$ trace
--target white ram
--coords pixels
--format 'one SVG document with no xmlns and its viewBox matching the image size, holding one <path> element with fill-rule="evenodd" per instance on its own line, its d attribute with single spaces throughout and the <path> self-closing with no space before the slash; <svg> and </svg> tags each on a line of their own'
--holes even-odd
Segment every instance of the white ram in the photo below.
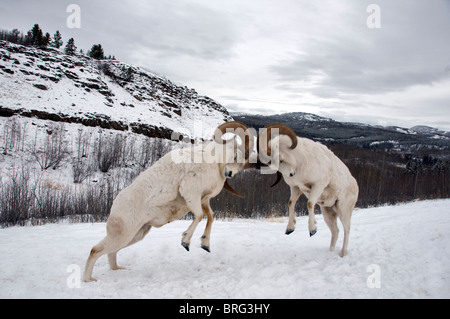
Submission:
<svg viewBox="0 0 450 319">
<path fill-rule="evenodd" d="M 340 257 L 347 255 L 347 250 L 351 220 L 351 216 L 357 200 L 359 189 L 356 181 L 345 164 L 331 151 L 325 146 L 309 139 L 297 137 L 295 133 L 287 126 L 280 124 L 272 124 L 261 130 L 258 138 L 259 158 L 264 163 L 268 163 L 271 168 L 281 173 L 285 181 L 290 187 L 291 195 L 289 201 L 289 222 L 287 227 L 286 234 L 293 232 L 295 228 L 295 205 L 299 197 L 303 194 L 308 198 L 307 207 L 309 216 L 308 225 L 310 236 L 314 235 L 317 231 L 314 210 L 316 203 L 321 207 L 323 217 L 332 234 L 331 239 L 330 250 L 334 250 L 338 235 L 337 216 L 341 220 L 344 230 L 344 239 Z M 276 182 L 273 186 L 279 181 L 280 175 Z"/>
<path fill-rule="evenodd" d="M 192 223 L 182 235 L 182 246 L 188 250 L 191 238 L 204 213 L 207 217 L 207 224 L 201 240 L 201 247 L 209 252 L 211 227 L 213 220 L 213 213 L 210 206 L 210 199 L 219 194 L 223 187 L 235 193 L 226 182 L 226 178 L 230 178 L 243 169 L 249 158 L 249 150 L 252 149 L 253 135 L 244 124 L 237 122 L 231 122 L 223 124 L 216 129 L 215 140 L 191 147 L 171 151 L 149 168 L 138 176 L 132 183 L 118 194 L 113 203 L 106 227 L 107 233 L 106 237 L 93 247 L 86 263 L 83 280 L 87 282 L 95 280 L 91 275 L 96 261 L 100 256 L 107 254 L 110 268 L 114 270 L 119 269 L 116 259 L 118 251 L 143 239 L 153 226 L 160 227 L 172 221 L 180 219 L 189 212 L 193 212 L 194 218 Z M 240 146 L 236 142 L 236 138 L 226 141 L 221 139 L 223 134 L 232 130 L 241 137 L 242 142 Z"/>
</svg>

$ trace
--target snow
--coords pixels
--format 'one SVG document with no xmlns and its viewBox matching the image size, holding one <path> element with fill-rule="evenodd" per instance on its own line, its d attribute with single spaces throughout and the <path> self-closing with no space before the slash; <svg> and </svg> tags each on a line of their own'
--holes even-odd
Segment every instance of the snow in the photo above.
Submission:
<svg viewBox="0 0 450 319">
<path fill-rule="evenodd" d="M 11 70 L 13 74 L 0 71 L 0 106 L 13 109 L 36 110 L 78 118 L 95 115 L 103 115 L 113 120 L 128 124 L 141 122 L 159 127 L 168 128 L 192 138 L 210 138 L 216 127 L 231 117 L 226 114 L 226 109 L 207 97 L 199 96 L 196 91 L 185 87 L 177 86 L 168 80 L 144 69 L 117 61 L 104 60 L 100 62 L 80 55 L 68 56 L 56 50 L 45 51 L 30 47 L 25 47 L 0 40 L 0 67 Z M 132 81 L 122 87 L 99 70 L 98 63 L 105 63 L 116 76 L 123 70 L 132 69 L 134 74 Z M 179 107 L 182 116 L 174 113 L 172 108 L 163 104 L 165 100 Z M 38 89 L 34 85 L 45 85 L 45 90 Z M 95 89 L 92 85 L 99 87 Z"/>
<path fill-rule="evenodd" d="M 33 227 L 13 227 L 0 230 L 0 298 L 450 298 L 450 266 L 450 215 L 448 211 L 450 199 L 417 202 L 399 205 L 356 210 L 353 215 L 348 257 L 340 258 L 338 254 L 342 240 L 342 231 L 335 252 L 328 251 L 330 233 L 321 215 L 317 215 L 318 233 L 310 238 L 307 229 L 307 217 L 298 217 L 296 231 L 288 236 L 284 235 L 287 219 L 214 221 L 210 254 L 200 248 L 200 237 L 207 221 L 201 222 L 192 241 L 190 253 L 180 246 L 181 233 L 186 230 L 191 221 L 177 221 L 157 229 L 153 228 L 144 240 L 118 253 L 118 262 L 125 270 L 111 271 L 104 256 L 98 260 L 93 274 L 98 282 L 86 283 L 78 281 L 91 247 L 104 237 L 106 224 L 51 224 Z"/>
</svg>

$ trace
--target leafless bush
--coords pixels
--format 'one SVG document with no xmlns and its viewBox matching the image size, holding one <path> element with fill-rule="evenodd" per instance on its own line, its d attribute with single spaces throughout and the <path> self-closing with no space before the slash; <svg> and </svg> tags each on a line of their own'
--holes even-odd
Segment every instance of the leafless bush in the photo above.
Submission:
<svg viewBox="0 0 450 319">
<path fill-rule="evenodd" d="M 50 222 L 54 222 L 65 216 L 70 215 L 73 213 L 71 206 L 72 197 L 70 193 L 69 189 L 47 182 L 39 182 L 35 188 L 35 203 L 32 214 L 30 217 L 31 223 L 36 220 L 40 221 L 44 220 Z"/>
<path fill-rule="evenodd" d="M 69 154 L 68 150 L 68 146 L 67 142 L 65 138 L 65 133 L 64 124 L 60 123 L 59 125 L 54 125 L 47 129 L 47 134 L 44 143 L 40 149 L 36 149 L 37 130 L 36 132 L 35 143 L 33 151 L 33 155 L 36 159 L 40 166 L 43 171 L 51 167 L 55 170 L 62 160 Z"/>
<path fill-rule="evenodd" d="M 81 183 L 94 172 L 94 165 L 91 159 L 92 157 L 90 153 L 90 145 L 91 135 L 88 133 L 84 133 L 83 129 L 79 129 L 77 135 L 75 139 L 75 151 L 72 152 L 72 163 L 73 183 L 77 184 Z"/>
<path fill-rule="evenodd" d="M 7 178 L 0 177 L 0 224 L 5 225 L 14 225 L 29 218 L 32 212 L 35 200 L 34 191 L 34 185 L 31 184 L 30 179 L 30 171 L 25 167 L 23 165 L 21 169 L 13 168 L 10 172 L 11 175 Z"/>
<path fill-rule="evenodd" d="M 120 161 L 121 155 L 123 148 L 123 138 L 121 134 L 117 134 L 116 136 L 107 136 L 105 137 L 101 134 L 99 134 L 99 138 L 95 144 L 94 148 L 97 155 L 98 167 L 100 171 L 104 173 L 108 172 L 110 168 L 116 167 Z"/>
<path fill-rule="evenodd" d="M 17 151 L 19 150 L 23 150 L 24 146 L 24 142 L 26 135 L 26 124 L 22 125 L 17 119 L 18 118 L 14 117 L 7 120 L 4 125 L 3 130 L 2 142 L 3 148 L 3 154 L 6 155 L 11 150 Z"/>
<path fill-rule="evenodd" d="M 170 147 L 166 145 L 161 139 L 145 139 L 142 143 L 139 150 L 139 154 L 137 157 L 137 162 L 142 170 L 150 166 L 170 150 Z"/>
</svg>

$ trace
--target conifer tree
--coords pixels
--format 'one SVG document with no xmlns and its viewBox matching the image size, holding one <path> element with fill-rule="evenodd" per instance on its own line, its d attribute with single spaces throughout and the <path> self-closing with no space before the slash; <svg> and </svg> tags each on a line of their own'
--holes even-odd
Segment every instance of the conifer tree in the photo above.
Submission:
<svg viewBox="0 0 450 319">
<path fill-rule="evenodd" d="M 44 48 L 48 46 L 50 43 L 51 38 L 49 33 L 47 32 L 43 37 L 41 42 L 40 47 L 44 47 Z"/>
<path fill-rule="evenodd" d="M 95 59 L 99 59 L 98 60 L 106 58 L 104 56 L 104 52 L 102 47 L 101 44 L 96 45 L 95 43 L 90 50 L 89 52 L 89 56 Z"/>
<path fill-rule="evenodd" d="M 70 55 L 75 55 L 76 49 L 77 49 L 74 43 L 74 39 L 72 38 L 70 38 L 67 43 L 64 50 L 65 54 Z"/>
<path fill-rule="evenodd" d="M 41 28 L 40 28 L 38 24 L 35 24 L 32 29 L 28 32 L 28 36 L 31 36 L 31 44 L 34 45 L 41 46 L 43 41 L 43 32 Z"/>
<path fill-rule="evenodd" d="M 54 35 L 53 34 L 53 39 L 52 46 L 58 49 L 63 45 L 62 36 L 58 29 Z"/>
</svg>

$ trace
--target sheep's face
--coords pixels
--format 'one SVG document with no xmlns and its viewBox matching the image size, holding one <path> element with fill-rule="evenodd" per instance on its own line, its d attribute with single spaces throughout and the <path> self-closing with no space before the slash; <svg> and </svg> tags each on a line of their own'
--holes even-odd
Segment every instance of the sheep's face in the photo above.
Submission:
<svg viewBox="0 0 450 319">
<path fill-rule="evenodd" d="M 248 162 L 245 158 L 245 150 L 240 147 L 235 143 L 234 142 L 233 148 L 233 152 L 229 152 L 229 154 L 226 158 L 226 162 L 224 164 L 223 173 L 225 178 L 231 178 L 242 170 L 243 170 L 245 165 Z"/>
<path fill-rule="evenodd" d="M 285 177 L 291 177 L 295 176 L 296 172 L 297 162 L 295 157 L 292 153 L 292 150 L 289 149 L 290 143 L 291 142 L 287 142 L 283 136 L 276 136 L 271 142 L 271 147 L 272 151 L 270 165 L 269 165 L 271 169 L 280 171 Z"/>
</svg>

